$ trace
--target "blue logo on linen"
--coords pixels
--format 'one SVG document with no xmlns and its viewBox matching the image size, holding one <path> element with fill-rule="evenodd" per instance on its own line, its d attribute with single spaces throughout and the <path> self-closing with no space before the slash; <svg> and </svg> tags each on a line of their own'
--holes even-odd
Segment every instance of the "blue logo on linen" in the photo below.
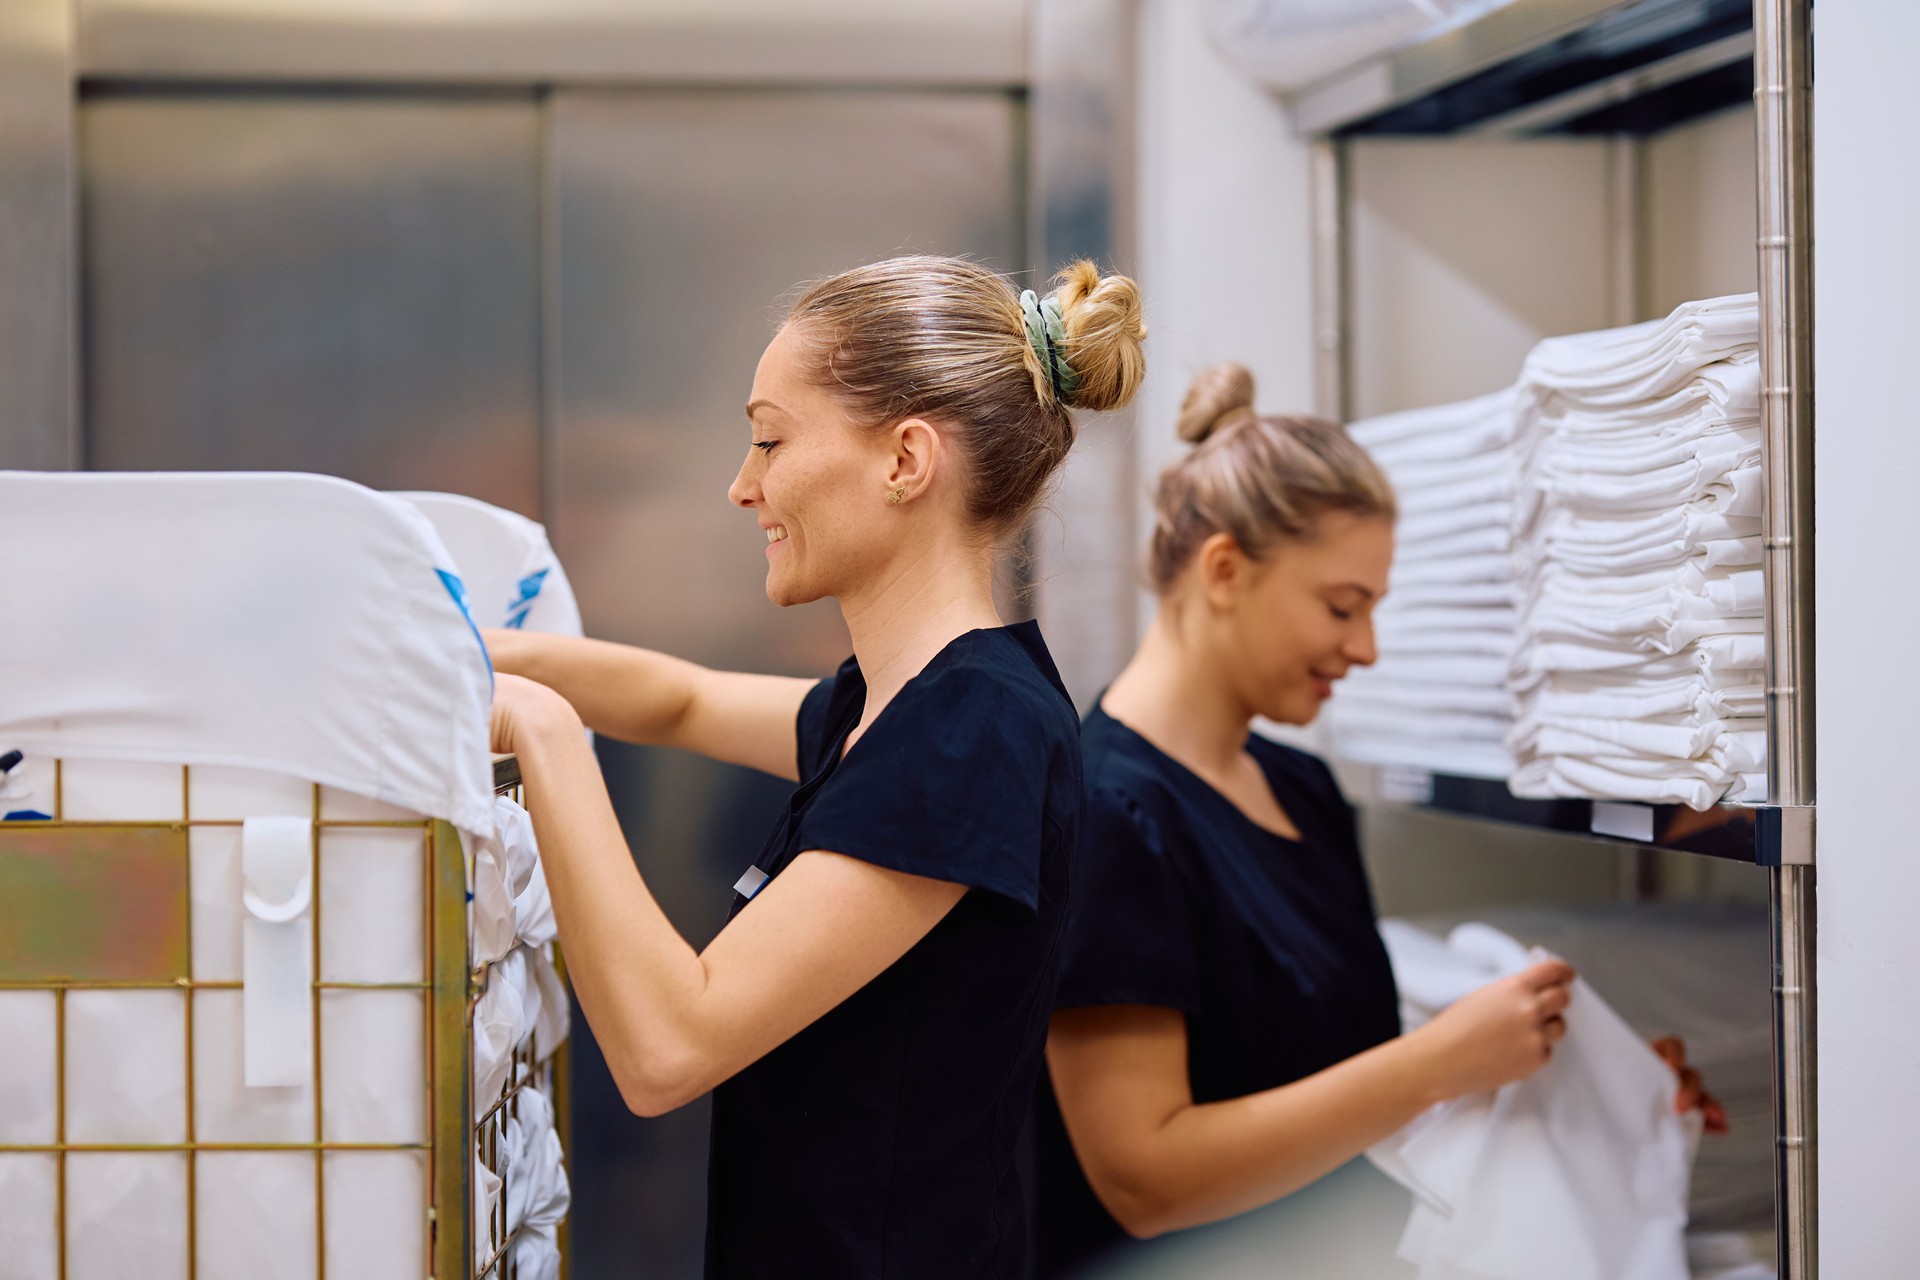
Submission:
<svg viewBox="0 0 1920 1280">
<path fill-rule="evenodd" d="M 550 571 L 550 567 L 521 578 L 517 584 L 517 597 L 509 604 L 504 627 L 512 629 L 522 629 Z"/>
<path fill-rule="evenodd" d="M 471 614 L 464 585 L 458 576 L 446 570 L 436 568 L 435 572 L 459 609 L 486 660 L 489 674 L 490 689 L 494 682 L 490 655 Z"/>
</svg>

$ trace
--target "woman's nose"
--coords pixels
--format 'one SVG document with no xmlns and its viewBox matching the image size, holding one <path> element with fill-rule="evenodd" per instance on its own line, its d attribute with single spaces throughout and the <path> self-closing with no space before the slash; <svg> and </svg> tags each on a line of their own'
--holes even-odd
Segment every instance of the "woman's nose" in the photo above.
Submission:
<svg viewBox="0 0 1920 1280">
<path fill-rule="evenodd" d="M 1377 660 L 1378 654 L 1373 624 L 1370 618 L 1365 618 L 1361 622 L 1355 635 L 1350 638 L 1346 646 L 1346 655 L 1351 663 L 1360 666 L 1372 666 Z"/>
<path fill-rule="evenodd" d="M 728 490 L 728 498 L 731 503 L 748 509 L 754 506 L 758 497 L 758 487 L 750 478 L 748 473 L 754 461 L 750 455 L 742 464 Z"/>
</svg>

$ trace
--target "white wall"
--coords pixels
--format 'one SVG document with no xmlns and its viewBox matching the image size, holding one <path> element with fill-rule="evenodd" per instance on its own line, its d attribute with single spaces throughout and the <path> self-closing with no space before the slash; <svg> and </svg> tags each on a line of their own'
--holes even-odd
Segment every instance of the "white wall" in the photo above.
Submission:
<svg viewBox="0 0 1920 1280">
<path fill-rule="evenodd" d="M 1606 326 L 1608 319 L 1608 170 L 1606 145 L 1597 140 L 1381 140 L 1359 140 L 1351 146 L 1352 319 L 1354 411 L 1359 417 L 1472 397 L 1513 383 L 1527 352 L 1544 337 Z"/>
<path fill-rule="evenodd" d="M 1889 149 L 1890 140 L 1910 135 L 1912 54 L 1920 45 L 1920 8 L 1905 0 L 1855 0 L 1820 7 L 1816 62 L 1816 479 L 1818 584 L 1815 598 L 1817 719 L 1820 1256 L 1823 1275 L 1848 1280 L 1913 1275 L 1917 1256 L 1912 1220 L 1920 1194 L 1920 1098 L 1915 1085 L 1920 1059 L 1920 961 L 1920 860 L 1910 808 L 1916 752 L 1910 726 L 1920 722 L 1920 684 L 1911 650 L 1920 626 L 1920 576 L 1904 558 L 1920 541 L 1920 504 L 1913 495 L 1917 441 L 1913 371 L 1920 342 L 1920 255 L 1914 237 L 1920 173 Z"/>
<path fill-rule="evenodd" d="M 1148 374 L 1140 399 L 1139 458 L 1144 486 L 1182 449 L 1172 429 L 1181 399 L 1192 378 L 1210 363 L 1233 359 L 1255 372 L 1260 405 L 1275 411 L 1305 411 L 1313 406 L 1307 145 L 1295 135 L 1283 107 L 1220 54 L 1203 30 L 1201 6 L 1189 0 L 1143 0 L 1141 15 L 1138 107 L 1140 275 L 1149 321 Z"/>
<path fill-rule="evenodd" d="M 1743 104 L 1650 138 L 1644 145 L 1643 231 L 1645 238 L 1640 284 L 1641 317 L 1663 316 L 1684 301 L 1755 290 L 1756 157 L 1753 106 Z"/>
</svg>

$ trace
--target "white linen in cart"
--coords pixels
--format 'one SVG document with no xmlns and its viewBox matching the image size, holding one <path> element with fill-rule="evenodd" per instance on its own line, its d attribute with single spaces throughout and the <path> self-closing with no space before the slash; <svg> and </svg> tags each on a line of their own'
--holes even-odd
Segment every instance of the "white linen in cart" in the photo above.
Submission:
<svg viewBox="0 0 1920 1280">
<path fill-rule="evenodd" d="M 1367 1153 L 1376 1165 L 1415 1194 L 1415 1204 L 1399 1250 L 1425 1280 L 1687 1280 L 1684 1234 L 1690 1165 L 1699 1134 L 1699 1120 L 1674 1115 L 1675 1079 L 1672 1072 L 1584 981 L 1576 980 L 1567 1018 L 1568 1031 L 1549 1064 L 1529 1080 L 1437 1106 Z M 1402 921 L 1386 920 L 1381 925 L 1410 1026 L 1417 1025 L 1463 994 L 1545 956 L 1484 925 L 1462 925 L 1444 942 Z"/>
<path fill-rule="evenodd" d="M 506 1201 L 506 1226 L 509 1234 L 518 1233 L 513 1244 L 513 1273 L 518 1280 L 558 1280 L 560 1261 L 557 1232 L 570 1204 L 570 1188 L 552 1106 L 542 1091 L 530 1086 L 519 1094 L 505 1126 L 501 1167 Z"/>
<path fill-rule="evenodd" d="M 58 1275 L 59 1239 L 59 1161 L 53 1153 L 0 1153 L 0 1204 L 7 1208 L 0 1216 L 0 1257 L 11 1270 L 8 1274 L 26 1280 L 50 1280 Z"/>
<path fill-rule="evenodd" d="M 463 495 L 431 492 L 399 492 L 391 495 L 409 502 L 432 522 L 455 562 L 468 594 L 468 604 L 477 623 L 484 627 L 502 627 L 577 636 L 582 634 L 581 618 L 571 585 L 551 546 L 543 526 L 516 513 Z"/>
<path fill-rule="evenodd" d="M 480 966 L 504 957 L 517 942 L 540 946 L 556 937 L 551 901 L 529 813 L 508 797 L 495 798 L 492 828 L 474 852 L 473 961 Z"/>
<path fill-rule="evenodd" d="M 163 990 L 73 990 L 65 997 L 66 1137 L 69 1142 L 91 1144 L 178 1144 L 186 1139 L 185 992 Z"/>
<path fill-rule="evenodd" d="M 316 1275 L 317 1227 L 315 1213 L 317 1172 L 314 1158 L 307 1152 L 207 1151 L 196 1157 L 195 1186 L 199 1228 L 196 1237 L 196 1280 L 311 1280 Z"/>
<path fill-rule="evenodd" d="M 51 991 L 0 990 L 0 1044 L 8 1048 L 0 1057 L 0 1096 L 7 1104 L 0 1107 L 0 1145 L 51 1145 L 57 1137 L 56 1027 L 58 1018 L 55 996 Z"/>
<path fill-rule="evenodd" d="M 9 608 L 0 611 L 0 643 L 10 678 L 0 686 L 0 740 L 33 756 L 81 761 L 150 761 L 263 769 L 379 799 L 477 835 L 486 829 L 492 796 L 488 735 L 492 672 L 462 603 L 457 569 L 431 523 L 410 504 L 328 476 L 253 473 L 0 473 L 0 544 L 35 549 L 8 562 Z"/>
<path fill-rule="evenodd" d="M 323 1157 L 327 1275 L 362 1280 L 420 1280 L 428 1243 L 428 1218 L 422 1207 L 428 1178 L 427 1152 L 419 1151 L 346 1151 L 327 1151 Z"/>
<path fill-rule="evenodd" d="M 485 989 L 476 1003 L 473 1020 L 474 1111 L 476 1119 L 494 1105 L 511 1076 L 513 1052 L 531 1039 L 536 1061 L 542 1061 L 556 1050 L 569 1031 L 570 1013 L 566 992 L 546 948 L 520 945 L 488 968 Z"/>
<path fill-rule="evenodd" d="M 66 1161 L 66 1280 L 187 1280 L 187 1169 L 185 1153 L 132 1153 L 70 1152 Z"/>
</svg>

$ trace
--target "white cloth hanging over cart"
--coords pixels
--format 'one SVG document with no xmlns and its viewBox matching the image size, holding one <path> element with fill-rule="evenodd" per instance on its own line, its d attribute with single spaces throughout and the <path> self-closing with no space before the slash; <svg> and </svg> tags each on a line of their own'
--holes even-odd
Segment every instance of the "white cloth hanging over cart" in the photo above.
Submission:
<svg viewBox="0 0 1920 1280">
<path fill-rule="evenodd" d="M 173 474 L 0 472 L 0 544 L 7 548 L 8 597 L 0 628 L 0 744 L 49 758 L 241 766 L 321 783 L 450 822 L 474 838 L 489 829 L 493 799 L 488 743 L 492 671 L 466 607 L 456 565 L 431 523 L 410 504 L 334 477 L 269 473 Z"/>
<path fill-rule="evenodd" d="M 453 558 L 467 590 L 469 608 L 479 626 L 510 628 L 577 636 L 582 634 L 581 618 L 571 584 L 551 546 L 543 526 L 516 513 L 463 495 L 428 492 L 402 492 L 391 495 L 406 500 L 429 518 Z"/>
</svg>

